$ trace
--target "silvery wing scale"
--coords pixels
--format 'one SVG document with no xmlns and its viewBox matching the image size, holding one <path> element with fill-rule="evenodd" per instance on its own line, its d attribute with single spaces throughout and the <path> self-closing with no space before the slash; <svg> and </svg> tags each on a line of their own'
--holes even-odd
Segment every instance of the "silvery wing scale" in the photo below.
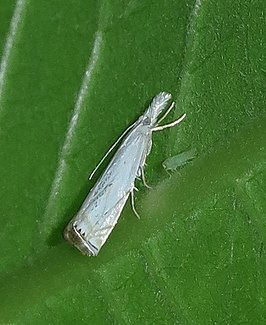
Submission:
<svg viewBox="0 0 266 325">
<path fill-rule="evenodd" d="M 134 184 L 136 178 L 141 176 L 145 185 L 144 171 L 143 171 L 146 158 L 150 152 L 152 143 L 152 132 L 175 126 L 185 118 L 185 114 L 170 124 L 160 126 L 158 125 L 167 115 L 173 107 L 174 102 L 158 122 L 158 117 L 166 107 L 171 95 L 165 92 L 160 92 L 152 101 L 150 105 L 143 115 L 132 125 L 126 130 L 118 140 L 110 149 L 93 172 L 92 176 L 109 153 L 117 144 L 123 136 L 124 139 L 104 172 L 89 193 L 75 217 L 68 224 L 64 232 L 64 237 L 84 254 L 90 256 L 96 256 L 107 239 L 116 224 L 129 195 L 131 195 L 133 211 L 136 213 L 134 206 L 134 199 L 133 197 L 135 188 Z"/>
</svg>

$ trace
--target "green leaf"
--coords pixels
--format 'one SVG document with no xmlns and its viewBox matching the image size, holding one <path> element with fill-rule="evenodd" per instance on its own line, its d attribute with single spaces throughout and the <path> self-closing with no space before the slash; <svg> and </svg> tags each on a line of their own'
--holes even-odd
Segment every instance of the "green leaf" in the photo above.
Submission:
<svg viewBox="0 0 266 325">
<path fill-rule="evenodd" d="M 0 323 L 17 324 L 249 324 L 264 324 L 266 320 L 265 202 L 266 180 L 266 82 L 265 78 L 266 50 L 266 4 L 264 0 L 250 1 L 189 1 L 91 1 L 72 0 L 43 2 L 24 0 L 10 1 L 0 0 L 0 184 L 1 247 L 0 280 L 1 308 Z M 171 92 L 176 102 L 176 107 L 169 121 L 186 112 L 187 118 L 179 127 L 154 134 L 152 152 L 147 161 L 146 176 L 153 189 L 147 190 L 137 181 L 136 207 L 142 219 L 137 220 L 127 204 L 116 227 L 97 258 L 85 257 L 63 240 L 62 233 L 65 226 L 78 209 L 96 180 L 88 182 L 88 176 L 104 154 L 126 127 L 142 113 L 153 96 L 162 90 Z M 199 156 L 170 177 L 162 168 L 162 161 L 187 149 L 195 147 Z"/>
</svg>

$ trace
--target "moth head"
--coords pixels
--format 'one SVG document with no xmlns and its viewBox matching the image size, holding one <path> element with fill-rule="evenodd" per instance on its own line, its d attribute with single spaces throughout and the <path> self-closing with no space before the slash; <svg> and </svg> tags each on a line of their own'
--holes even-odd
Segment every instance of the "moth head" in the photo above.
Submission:
<svg viewBox="0 0 266 325">
<path fill-rule="evenodd" d="M 144 114 L 143 119 L 148 119 L 150 120 L 150 124 L 153 125 L 155 124 L 159 116 L 167 106 L 168 102 L 171 98 L 171 94 L 170 94 L 166 92 L 161 92 L 156 96 L 154 97 L 146 112 Z"/>
</svg>

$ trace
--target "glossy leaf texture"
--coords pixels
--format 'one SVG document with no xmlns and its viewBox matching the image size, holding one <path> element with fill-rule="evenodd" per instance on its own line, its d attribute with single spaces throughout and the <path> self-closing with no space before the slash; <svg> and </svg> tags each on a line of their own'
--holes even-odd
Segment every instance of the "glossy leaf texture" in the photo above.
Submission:
<svg viewBox="0 0 266 325">
<path fill-rule="evenodd" d="M 0 234 L 1 260 L 0 266 L 1 324 L 264 324 L 266 320 L 266 264 L 265 257 L 266 221 L 266 32 L 266 4 L 264 0 L 224 0 L 108 1 L 76 0 L 60 1 L 0 0 L 0 206 L 1 228 Z M 136 219 L 128 203 L 115 229 L 97 258 L 86 258 L 62 239 L 63 228 L 77 210 L 107 162 L 91 182 L 87 177 L 104 154 L 128 125 L 142 113 L 153 96 L 163 90 L 172 93 L 177 106 L 168 118 L 169 122 L 185 112 L 187 119 L 179 127 L 154 134 L 152 151 L 147 162 L 146 177 L 153 189 L 146 189 L 139 181 L 135 204 L 142 219 Z M 197 149 L 197 157 L 170 176 L 163 170 L 164 159 L 193 148 Z"/>
</svg>

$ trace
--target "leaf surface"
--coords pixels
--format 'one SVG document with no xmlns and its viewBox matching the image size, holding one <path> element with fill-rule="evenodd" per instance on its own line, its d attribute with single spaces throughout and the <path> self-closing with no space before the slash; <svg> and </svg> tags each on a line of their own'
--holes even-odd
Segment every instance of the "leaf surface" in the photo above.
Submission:
<svg viewBox="0 0 266 325">
<path fill-rule="evenodd" d="M 43 2 L 24 0 L 10 1 L 0 0 L 0 171 L 1 261 L 0 266 L 1 322 L 13 324 L 89 324 L 264 324 L 266 319 L 265 265 L 266 115 L 266 84 L 265 80 L 266 48 L 266 1 L 189 1 L 86 1 L 76 0 Z M 135 205 L 142 218 L 138 221 L 127 204 L 116 227 L 97 258 L 86 258 L 61 238 L 64 227 L 77 210 L 97 178 L 90 182 L 86 179 L 103 155 L 128 125 L 138 118 L 154 95 L 163 90 L 172 93 L 177 105 L 168 121 L 186 112 L 187 118 L 179 127 L 154 134 L 152 152 L 147 161 L 146 176 L 153 189 L 148 191 L 140 183 Z M 164 159 L 195 147 L 198 157 L 170 177 L 161 167 Z"/>
</svg>

